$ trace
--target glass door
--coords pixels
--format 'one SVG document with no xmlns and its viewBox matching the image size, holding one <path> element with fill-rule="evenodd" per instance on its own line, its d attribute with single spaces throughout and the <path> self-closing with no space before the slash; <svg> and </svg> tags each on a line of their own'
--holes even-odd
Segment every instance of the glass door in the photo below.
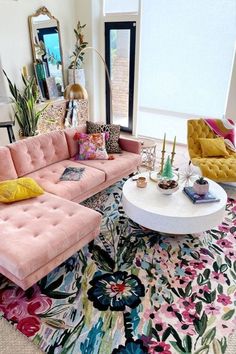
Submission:
<svg viewBox="0 0 236 354">
<path fill-rule="evenodd" d="M 132 21 L 133 22 L 105 22 L 105 57 L 110 76 L 110 85 L 106 78 L 106 117 L 107 123 L 120 124 L 122 131 L 127 131 L 132 133 L 133 111 L 134 76 L 135 62 L 135 35 L 136 23 Z"/>
</svg>

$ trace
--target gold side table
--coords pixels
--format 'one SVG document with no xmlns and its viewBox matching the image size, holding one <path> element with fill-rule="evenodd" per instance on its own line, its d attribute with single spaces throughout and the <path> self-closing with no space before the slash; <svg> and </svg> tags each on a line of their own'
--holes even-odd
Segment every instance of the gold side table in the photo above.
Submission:
<svg viewBox="0 0 236 354">
<path fill-rule="evenodd" d="M 156 142 L 155 140 L 147 139 L 140 139 L 141 145 L 141 155 L 142 161 L 141 166 L 144 167 L 149 170 L 153 170 L 155 165 L 156 159 Z"/>
</svg>

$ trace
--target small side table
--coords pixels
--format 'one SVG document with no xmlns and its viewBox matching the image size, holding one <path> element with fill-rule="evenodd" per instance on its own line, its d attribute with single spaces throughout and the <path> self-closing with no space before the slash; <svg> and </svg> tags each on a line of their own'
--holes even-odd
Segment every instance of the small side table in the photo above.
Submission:
<svg viewBox="0 0 236 354">
<path fill-rule="evenodd" d="M 16 141 L 15 138 L 13 130 L 14 122 L 12 121 L 6 121 L 4 122 L 0 122 L 0 128 L 7 128 L 7 131 L 10 144 L 11 143 Z"/>
<path fill-rule="evenodd" d="M 141 145 L 141 153 L 142 161 L 141 166 L 144 167 L 149 170 L 153 170 L 155 165 L 156 157 L 156 141 L 149 139 L 140 139 Z"/>
</svg>

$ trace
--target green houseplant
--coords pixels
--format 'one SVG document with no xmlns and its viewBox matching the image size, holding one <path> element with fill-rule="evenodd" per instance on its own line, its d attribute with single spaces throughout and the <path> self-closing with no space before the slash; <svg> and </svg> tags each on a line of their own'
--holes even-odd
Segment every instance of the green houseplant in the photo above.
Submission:
<svg viewBox="0 0 236 354">
<path fill-rule="evenodd" d="M 25 78 L 22 74 L 23 88 L 21 92 L 12 82 L 9 78 L 4 70 L 3 71 L 5 76 L 6 76 L 8 83 L 11 95 L 12 95 L 12 101 L 15 105 L 14 109 L 15 117 L 19 126 L 19 134 L 22 138 L 23 136 L 27 137 L 37 135 L 37 126 L 40 115 L 44 111 L 46 107 L 38 111 L 36 109 L 36 104 L 39 98 L 39 94 L 35 79 L 35 77 Z"/>
<path fill-rule="evenodd" d="M 84 52 L 81 51 L 87 47 L 88 43 L 88 42 L 84 41 L 84 37 L 83 30 L 87 24 L 81 25 L 80 21 L 78 21 L 77 26 L 74 30 L 75 35 L 76 39 L 75 46 L 73 53 L 70 57 L 71 61 L 68 68 L 68 80 L 69 84 L 74 83 L 79 83 L 83 86 L 85 86 L 85 75 L 83 66 L 84 58 Z"/>
<path fill-rule="evenodd" d="M 85 42 L 84 39 L 83 29 L 85 28 L 86 24 L 82 25 L 81 26 L 80 22 L 79 20 L 77 26 L 74 30 L 74 31 L 76 38 L 75 48 L 71 57 L 71 62 L 68 68 L 71 69 L 79 69 L 82 67 L 84 59 L 84 52 L 80 54 L 79 54 L 84 47 L 85 49 L 88 44 L 88 42 Z"/>
<path fill-rule="evenodd" d="M 207 180 L 202 177 L 200 177 L 196 180 L 195 181 L 193 185 L 193 188 L 196 194 L 197 193 L 199 195 L 205 195 L 209 190 L 209 184 Z"/>
</svg>

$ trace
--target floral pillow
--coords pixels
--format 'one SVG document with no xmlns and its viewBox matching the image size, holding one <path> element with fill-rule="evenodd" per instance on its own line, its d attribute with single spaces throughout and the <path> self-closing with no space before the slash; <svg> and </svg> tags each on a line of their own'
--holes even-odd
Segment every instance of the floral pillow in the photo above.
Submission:
<svg viewBox="0 0 236 354">
<path fill-rule="evenodd" d="M 94 134 L 79 133 L 77 132 L 74 136 L 74 140 L 77 140 L 79 144 L 79 152 L 75 157 L 76 160 L 104 160 L 108 159 L 108 156 L 105 145 L 106 139 L 106 133 L 92 133 Z"/>
<path fill-rule="evenodd" d="M 106 140 L 106 149 L 108 153 L 121 153 L 121 149 L 119 145 L 120 129 L 120 125 L 110 124 L 103 124 L 86 121 L 86 125 L 87 133 L 95 133 L 104 132 L 109 135 L 108 136 Z"/>
</svg>

